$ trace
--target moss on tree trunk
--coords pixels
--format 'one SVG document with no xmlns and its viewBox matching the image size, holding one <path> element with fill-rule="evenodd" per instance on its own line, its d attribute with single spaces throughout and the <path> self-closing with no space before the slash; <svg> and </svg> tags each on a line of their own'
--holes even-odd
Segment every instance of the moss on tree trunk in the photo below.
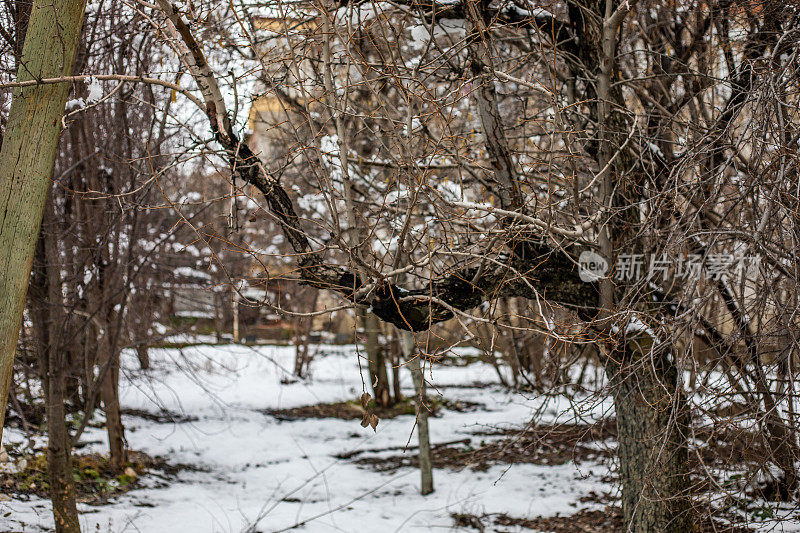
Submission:
<svg viewBox="0 0 800 533">
<path fill-rule="evenodd" d="M 0 439 L 2 431 L 16 348 L 34 252 L 54 163 L 63 114 L 69 89 L 68 82 L 20 88 L 15 91 L 0 153 L 0 266 L 0 346 Z M 85 0 L 36 0 L 32 8 L 18 73 L 18 81 L 64 76 L 72 73 L 85 7 Z"/>
</svg>

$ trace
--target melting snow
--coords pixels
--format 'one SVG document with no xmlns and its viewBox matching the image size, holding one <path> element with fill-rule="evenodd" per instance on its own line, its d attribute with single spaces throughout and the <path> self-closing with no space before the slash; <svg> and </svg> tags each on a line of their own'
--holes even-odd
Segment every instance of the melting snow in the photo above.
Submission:
<svg viewBox="0 0 800 533">
<path fill-rule="evenodd" d="M 195 421 L 166 424 L 125 416 L 129 448 L 204 469 L 183 472 L 166 486 L 157 486 L 152 476 L 145 477 L 145 487 L 128 492 L 104 506 L 80 506 L 83 531 L 277 531 L 305 521 L 302 532 L 361 531 L 407 531 L 452 530 L 451 513 L 503 513 L 523 517 L 569 514 L 590 505 L 578 501 L 592 491 L 600 493 L 614 489 L 600 480 L 609 468 L 592 462 L 547 466 L 529 464 L 492 466 L 487 472 L 434 470 L 436 492 L 424 498 L 418 494 L 419 474 L 415 468 L 404 468 L 392 474 L 374 472 L 333 456 L 358 449 L 376 449 L 416 442 L 412 415 L 381 421 L 376 432 L 362 428 L 356 420 L 323 419 L 282 422 L 266 414 L 264 410 L 354 399 L 364 390 L 355 347 L 318 346 L 310 380 L 290 382 L 295 348 L 230 345 L 151 350 L 152 370 L 138 371 L 133 353 L 124 353 L 123 406 L 156 413 L 163 409 L 196 417 Z M 430 375 L 431 394 L 441 391 L 448 399 L 481 402 L 487 408 L 472 412 L 446 412 L 431 420 L 431 440 L 436 443 L 472 437 L 474 445 L 491 437 L 473 435 L 475 431 L 491 427 L 524 425 L 537 411 L 539 419 L 552 421 L 569 408 L 567 399 L 546 400 L 510 392 L 497 385 L 495 369 L 479 363 L 464 367 L 436 367 Z M 0 530 L 38 531 L 53 526 L 48 500 L 0 501 Z M 82 440 L 91 443 L 80 451 L 106 451 L 105 432 L 90 427 Z M 6 431 L 7 442 L 25 440 L 19 432 Z M 597 417 L 610 406 L 599 403 L 591 413 Z M 411 395 L 409 375 L 403 371 L 405 392 Z M 494 383 L 484 388 L 469 386 L 476 382 Z"/>
</svg>

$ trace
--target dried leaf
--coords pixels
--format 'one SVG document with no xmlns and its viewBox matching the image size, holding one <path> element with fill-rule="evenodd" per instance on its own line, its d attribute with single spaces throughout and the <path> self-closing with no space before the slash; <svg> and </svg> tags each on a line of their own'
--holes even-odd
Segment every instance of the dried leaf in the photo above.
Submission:
<svg viewBox="0 0 800 533">
<path fill-rule="evenodd" d="M 362 427 L 366 428 L 370 423 L 370 414 L 365 412 L 362 418 L 361 425 Z"/>
<path fill-rule="evenodd" d="M 371 395 L 370 394 L 365 392 L 366 393 L 363 393 L 360 400 L 362 406 L 365 411 L 368 407 L 369 403 L 371 399 Z"/>
<path fill-rule="evenodd" d="M 380 419 L 374 413 L 370 415 L 369 420 L 369 424 L 375 432 Z"/>
</svg>

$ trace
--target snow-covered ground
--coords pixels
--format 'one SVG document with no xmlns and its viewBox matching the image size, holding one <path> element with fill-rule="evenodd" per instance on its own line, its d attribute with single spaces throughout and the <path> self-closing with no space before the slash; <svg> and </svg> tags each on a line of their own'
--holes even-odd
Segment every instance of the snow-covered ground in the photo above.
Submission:
<svg viewBox="0 0 800 533">
<path fill-rule="evenodd" d="M 279 421 L 264 411 L 358 398 L 364 389 L 355 347 L 320 346 L 308 380 L 290 383 L 295 348 L 285 347 L 228 345 L 151 350 L 152 370 L 138 371 L 132 353 L 124 356 L 125 375 L 121 396 L 123 407 L 157 413 L 163 409 L 192 417 L 192 422 L 161 423 L 126 415 L 128 447 L 178 463 L 196 466 L 198 470 L 184 470 L 165 487 L 146 476 L 141 486 L 101 506 L 80 505 L 83 531 L 203 532 L 208 531 L 281 531 L 304 522 L 297 530 L 313 532 L 400 531 L 456 531 L 451 513 L 504 513 L 518 517 L 565 515 L 596 504 L 579 502 L 588 493 L 614 492 L 614 487 L 600 480 L 608 473 L 608 465 L 587 462 L 550 466 L 528 464 L 492 466 L 488 471 L 438 469 L 434 471 L 435 493 L 424 497 L 418 494 L 419 472 L 405 467 L 394 473 L 380 473 L 334 456 L 347 452 L 416 444 L 413 415 L 380 421 L 376 432 L 361 427 L 358 420 L 322 419 Z M 471 437 L 475 445 L 490 438 L 474 433 L 497 427 L 522 426 L 535 416 L 539 421 L 568 420 L 568 401 L 523 396 L 496 385 L 497 377 L 493 368 L 477 363 L 465 367 L 437 366 L 427 375 L 434 388 L 430 394 L 442 393 L 447 399 L 477 402 L 486 407 L 470 412 L 445 411 L 430 422 L 433 444 Z M 0 530 L 33 531 L 52 528 L 53 521 L 48 500 L 0 501 Z M 91 443 L 80 451 L 106 451 L 105 432 L 91 427 L 81 439 Z M 584 415 L 599 416 L 611 406 L 603 402 Z M 23 438 L 11 429 L 4 437 L 9 443 Z M 410 380 L 404 369 L 404 389 L 411 396 Z M 474 386 L 475 382 L 495 384 L 488 387 Z"/>
</svg>

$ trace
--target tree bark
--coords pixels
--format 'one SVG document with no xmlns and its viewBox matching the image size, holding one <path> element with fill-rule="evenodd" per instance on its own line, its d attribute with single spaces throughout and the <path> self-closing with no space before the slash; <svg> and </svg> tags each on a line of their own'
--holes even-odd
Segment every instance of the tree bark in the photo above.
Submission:
<svg viewBox="0 0 800 533">
<path fill-rule="evenodd" d="M 76 500 L 71 453 L 71 439 L 66 427 L 64 406 L 66 399 L 65 369 L 64 352 L 55 353 L 56 349 L 50 345 L 45 356 L 49 358 L 48 375 L 46 381 L 46 412 L 48 435 L 47 458 L 49 483 L 56 533 L 80 533 L 79 515 L 76 506 Z"/>
<path fill-rule="evenodd" d="M 106 419 L 106 428 L 109 441 L 110 465 L 117 472 L 123 471 L 127 463 L 127 451 L 125 447 L 124 430 L 121 414 L 121 408 L 119 400 L 119 353 L 111 348 L 109 325 L 107 324 L 98 345 L 100 351 L 99 356 L 100 372 L 105 373 L 100 384 L 100 395 Z"/>
<path fill-rule="evenodd" d="M 617 303 L 626 286 L 615 282 L 610 275 L 602 279 L 600 285 L 600 327 L 605 329 L 609 339 L 605 346 L 605 367 L 610 382 L 616 410 L 624 521 L 628 532 L 679 533 L 693 530 L 689 490 L 688 446 L 685 428 L 688 423 L 684 394 L 672 352 L 656 348 L 652 334 L 641 332 L 637 338 L 628 339 L 623 332 L 628 324 L 614 324 Z M 583 5 L 593 16 L 578 15 L 581 21 L 579 36 L 584 60 L 596 73 L 597 159 L 601 189 L 600 206 L 617 208 L 618 214 L 601 228 L 598 239 L 601 253 L 611 264 L 618 253 L 638 248 L 643 243 L 630 230 L 636 225 L 637 183 L 642 173 L 635 171 L 635 156 L 625 152 L 615 158 L 616 151 L 624 149 L 621 133 L 628 130 L 625 119 L 619 111 L 624 108 L 619 88 L 615 87 L 618 29 L 634 2 L 618 3 L 612 0 L 587 0 Z"/>
<path fill-rule="evenodd" d="M 379 343 L 380 325 L 378 319 L 373 315 L 368 313 L 363 315 L 363 321 L 365 329 L 366 341 L 365 348 L 367 353 L 369 377 L 373 391 L 376 404 L 382 407 L 391 407 L 394 403 L 390 390 L 390 385 L 386 365 L 385 349 Z"/>
<path fill-rule="evenodd" d="M 419 448 L 419 462 L 421 478 L 421 486 L 420 491 L 423 496 L 434 492 L 430 441 L 428 420 L 429 416 L 429 409 L 425 404 L 426 399 L 424 377 L 420 362 L 421 354 L 415 354 L 415 340 L 412 333 L 404 331 L 401 335 L 403 349 L 412 378 L 417 399 L 417 429 Z"/>
<path fill-rule="evenodd" d="M 694 531 L 689 497 L 690 481 L 686 466 L 688 460 L 687 429 L 689 421 L 686 401 L 672 353 L 650 353 L 653 341 L 648 337 L 628 342 L 627 346 L 606 356 L 606 371 L 609 377 L 617 417 L 618 449 L 624 521 L 628 532 L 684 533 Z"/>
<path fill-rule="evenodd" d="M 294 374 L 302 378 L 308 375 L 310 365 L 312 357 L 310 347 L 311 341 L 310 337 L 314 326 L 314 319 L 310 316 L 297 316 L 294 321 L 295 328 L 294 335 L 294 341 L 296 352 Z M 294 301 L 298 298 L 305 310 L 315 311 L 317 307 L 318 291 L 303 291 L 299 287 L 293 299 Z"/>
<path fill-rule="evenodd" d="M 31 314 L 37 339 L 38 367 L 45 396 L 45 412 L 48 438 L 47 453 L 48 478 L 56 533 L 80 533 L 79 516 L 77 510 L 71 456 L 71 439 L 65 423 L 66 377 L 69 367 L 67 353 L 59 343 L 59 331 L 63 325 L 60 271 L 58 252 L 53 241 L 53 236 L 42 233 L 37 244 L 31 291 Z"/>
<path fill-rule="evenodd" d="M 295 348 L 296 352 L 295 356 L 294 375 L 300 378 L 306 378 L 310 361 L 310 340 L 309 342 L 310 326 L 302 317 L 295 322 Z"/>
<path fill-rule="evenodd" d="M 145 341 L 144 341 L 137 344 L 136 347 L 137 358 L 139 362 L 140 368 L 142 370 L 148 370 L 150 367 L 149 348 L 149 344 Z"/>
<path fill-rule="evenodd" d="M 1 440 L 13 364 L 33 257 L 56 152 L 61 122 L 69 88 L 67 83 L 22 87 L 15 91 L 0 154 L 0 214 L 0 270 L 3 274 L 0 278 L 0 436 Z M 36 0 L 31 11 L 17 79 L 21 81 L 70 75 L 73 68 L 85 7 L 85 0 Z"/>
<path fill-rule="evenodd" d="M 393 398 L 396 403 L 402 401 L 403 397 L 401 388 L 400 377 L 400 370 L 402 363 L 402 356 L 403 348 L 399 337 L 401 333 L 395 329 L 393 333 L 392 348 L 390 351 L 390 362 L 392 370 L 392 380 Z"/>
<path fill-rule="evenodd" d="M 239 328 L 239 294 L 237 290 L 232 287 L 232 314 L 233 318 L 232 325 L 232 331 L 233 343 L 238 344 L 239 342 L 239 337 L 240 333 Z"/>
</svg>

